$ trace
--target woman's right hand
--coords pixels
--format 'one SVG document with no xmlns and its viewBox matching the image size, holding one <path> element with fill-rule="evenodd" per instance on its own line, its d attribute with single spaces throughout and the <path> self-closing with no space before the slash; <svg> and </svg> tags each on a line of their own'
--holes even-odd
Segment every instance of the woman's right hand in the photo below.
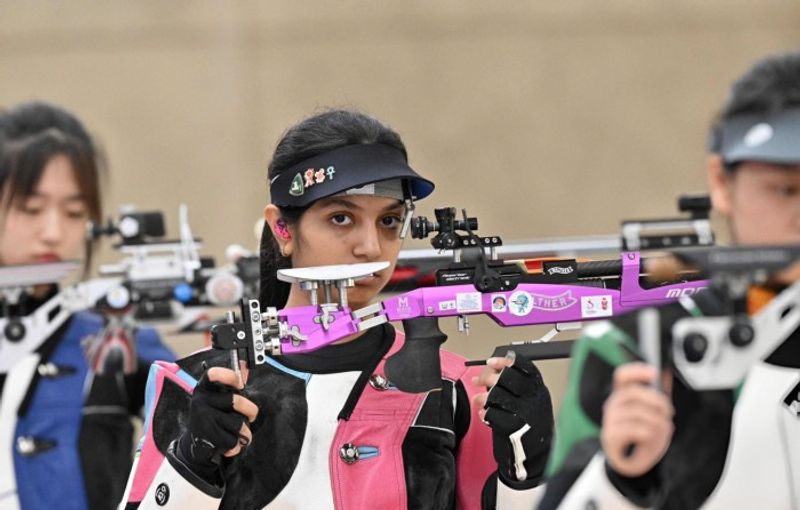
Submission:
<svg viewBox="0 0 800 510">
<path fill-rule="evenodd" d="M 253 402 L 238 393 L 244 387 L 239 377 L 233 370 L 221 367 L 212 367 L 201 378 L 193 392 L 188 426 L 186 431 L 179 440 L 178 449 L 183 460 L 200 474 L 207 474 L 216 469 L 220 462 L 222 456 L 231 457 L 240 453 L 253 438 L 249 425 L 256 419 L 258 408 Z"/>
<path fill-rule="evenodd" d="M 674 428 L 673 421 L 674 410 L 670 399 L 662 392 L 650 386 L 659 375 L 654 367 L 641 363 L 629 363 L 619 367 L 614 371 L 613 390 L 604 405 L 601 442 L 609 467 L 619 474 L 631 478 L 642 476 L 651 470 L 662 458 L 670 444 Z"/>
</svg>

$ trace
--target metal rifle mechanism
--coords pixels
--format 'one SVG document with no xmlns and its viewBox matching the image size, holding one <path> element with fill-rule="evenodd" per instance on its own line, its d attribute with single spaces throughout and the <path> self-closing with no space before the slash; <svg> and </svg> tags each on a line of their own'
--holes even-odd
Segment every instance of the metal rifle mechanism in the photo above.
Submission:
<svg viewBox="0 0 800 510">
<path fill-rule="evenodd" d="M 89 306 L 93 298 L 100 297 L 92 295 L 91 289 L 83 283 L 63 290 L 52 296 L 30 313 L 25 310 L 26 301 L 30 298 L 30 290 L 35 286 L 52 284 L 61 280 L 81 265 L 78 261 L 64 261 L 52 263 L 0 267 L 0 293 L 2 312 L 0 319 L 0 374 L 6 374 L 16 363 L 22 357 L 37 350 L 58 328 L 62 326 L 73 312 Z"/>
<path fill-rule="evenodd" d="M 800 246 L 763 246 L 705 249 L 674 252 L 675 257 L 687 265 L 698 269 L 710 279 L 710 288 L 721 300 L 723 307 L 720 315 L 682 318 L 672 326 L 671 363 L 690 386 L 698 390 L 732 389 L 740 384 L 753 364 L 764 359 L 800 327 L 800 280 L 787 286 L 754 315 L 749 316 L 747 308 L 748 292 L 752 286 L 768 283 L 775 274 L 800 260 Z M 660 340 L 659 335 L 649 335 Z M 686 303 L 687 309 L 693 303 Z"/>
<path fill-rule="evenodd" d="M 531 359 L 566 357 L 572 342 L 546 343 L 559 331 L 579 327 L 582 321 L 607 318 L 643 307 L 667 303 L 705 287 L 708 282 L 691 279 L 691 275 L 681 275 L 680 280 L 651 285 L 642 284 L 642 261 L 639 251 L 623 251 L 617 260 L 584 262 L 568 259 L 543 261 L 540 271 L 530 272 L 519 262 L 501 260 L 498 255 L 502 242 L 499 236 L 480 237 L 475 234 L 479 223 L 463 211 L 460 221 L 453 207 L 435 210 L 435 222 L 421 216 L 410 221 L 414 238 L 425 238 L 434 233 L 431 243 L 434 249 L 452 252 L 452 261 L 436 271 L 436 286 L 411 290 L 357 310 L 348 308 L 347 291 L 357 280 L 389 268 L 388 262 L 278 270 L 278 278 L 309 292 L 311 305 L 280 310 L 268 308 L 262 312 L 257 299 L 246 300 L 241 307 L 242 321 L 216 325 L 212 329 L 212 345 L 217 348 L 238 350 L 253 365 L 265 364 L 268 357 L 314 351 L 344 338 L 388 322 L 402 321 L 406 336 L 404 346 L 386 362 L 386 373 L 391 381 L 404 391 L 421 392 L 438 386 L 440 378 L 438 349 L 447 337 L 438 329 L 439 317 L 457 317 L 461 331 L 469 331 L 469 315 L 487 315 L 501 327 L 555 324 L 554 329 L 539 341 L 500 347 L 503 353 L 510 349 Z M 692 218 L 651 222 L 639 228 L 640 238 L 652 245 L 687 245 L 713 242 L 708 225 L 708 198 L 683 203 L 692 213 Z M 667 230 L 652 227 L 670 222 Z M 684 233 L 675 232 L 678 226 L 684 226 Z"/>
<path fill-rule="evenodd" d="M 679 198 L 678 205 L 680 211 L 689 215 L 689 217 L 659 219 L 627 220 L 622 223 L 622 235 L 582 236 L 547 239 L 534 241 L 516 241 L 509 243 L 500 243 L 492 248 L 491 259 L 498 259 L 520 261 L 545 257 L 549 259 L 569 259 L 579 255 L 643 250 L 670 249 L 679 247 L 713 245 L 714 239 L 708 219 L 710 204 L 708 195 L 687 195 Z M 387 287 L 398 292 L 436 284 L 436 272 L 453 262 L 454 254 L 451 250 L 431 249 L 405 249 L 400 251 L 398 263 Z"/>
<path fill-rule="evenodd" d="M 134 318 L 138 320 L 173 320 L 181 315 L 186 307 L 230 306 L 236 303 L 245 295 L 257 294 L 258 266 L 257 256 L 243 257 L 232 267 L 216 268 L 213 258 L 199 256 L 201 242 L 192 236 L 186 205 L 179 207 L 180 238 L 176 240 L 165 239 L 164 217 L 160 211 L 122 211 L 119 222 L 93 226 L 90 234 L 95 238 L 103 235 L 117 237 L 119 241 L 114 248 L 124 255 L 119 263 L 100 266 L 100 275 L 117 277 L 116 284 L 110 287 L 105 300 L 98 305 L 106 312 L 125 311 L 132 307 Z"/>
</svg>

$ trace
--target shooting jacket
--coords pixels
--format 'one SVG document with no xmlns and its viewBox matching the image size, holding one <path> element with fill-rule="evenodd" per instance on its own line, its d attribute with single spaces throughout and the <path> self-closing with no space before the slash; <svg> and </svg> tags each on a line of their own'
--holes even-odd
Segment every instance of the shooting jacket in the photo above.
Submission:
<svg viewBox="0 0 800 510">
<path fill-rule="evenodd" d="M 251 424 L 254 439 L 245 451 L 232 459 L 223 459 L 222 469 L 226 487 L 217 487 L 197 478 L 186 466 L 178 465 L 175 456 L 166 455 L 171 444 L 184 430 L 190 402 L 190 392 L 206 367 L 230 364 L 227 352 L 207 350 L 173 364 L 154 365 L 148 387 L 148 423 L 122 508 L 127 509 L 288 509 L 429 509 L 530 508 L 540 488 L 513 490 L 496 481 L 490 429 L 478 419 L 470 397 L 481 390 L 469 381 L 478 371 L 464 366 L 464 358 L 441 350 L 442 387 L 422 395 L 398 391 L 383 375 L 384 360 L 402 346 L 403 336 L 387 325 L 374 328 L 352 342 L 330 346 L 308 354 L 282 357 L 251 369 L 244 394 L 259 406 L 258 420 Z"/>
</svg>

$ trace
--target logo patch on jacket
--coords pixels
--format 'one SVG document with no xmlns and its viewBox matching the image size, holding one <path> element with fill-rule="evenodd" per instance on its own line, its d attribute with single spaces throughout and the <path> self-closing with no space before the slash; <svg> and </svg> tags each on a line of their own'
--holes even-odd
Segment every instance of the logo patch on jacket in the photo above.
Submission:
<svg viewBox="0 0 800 510">
<path fill-rule="evenodd" d="M 797 417 L 800 418 L 800 382 L 784 397 L 784 404 L 789 411 Z"/>
<path fill-rule="evenodd" d="M 165 483 L 161 483 L 157 488 L 155 492 L 155 499 L 156 503 L 160 506 L 165 506 L 169 500 L 170 494 L 169 486 Z"/>
</svg>

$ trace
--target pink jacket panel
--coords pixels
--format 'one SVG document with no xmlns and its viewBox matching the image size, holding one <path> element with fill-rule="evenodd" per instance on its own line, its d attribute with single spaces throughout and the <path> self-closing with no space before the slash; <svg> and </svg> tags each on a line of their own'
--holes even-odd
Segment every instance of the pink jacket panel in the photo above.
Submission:
<svg viewBox="0 0 800 510">
<path fill-rule="evenodd" d="M 407 432 L 412 425 L 427 395 L 407 393 L 395 390 L 378 390 L 367 384 L 349 420 L 340 420 L 336 435 L 329 453 L 329 464 L 335 505 L 338 510 L 350 510 L 368 508 L 403 509 L 407 507 L 405 476 L 402 453 L 402 445 Z M 456 467 L 456 494 L 459 510 L 479 510 L 481 506 L 481 494 L 485 481 L 496 469 L 492 454 L 492 431 L 477 418 L 477 409 L 471 409 L 470 429 L 460 443 Z M 461 380 L 471 401 L 473 395 L 486 390 L 472 385 L 470 378 L 480 372 L 480 368 L 468 369 L 464 365 L 465 358 L 445 351 L 439 351 L 443 377 L 455 381 Z M 341 446 L 348 443 L 359 447 L 376 447 L 379 452 L 377 456 L 347 464 L 340 455 Z M 403 334 L 398 331 L 395 343 L 373 373 L 382 375 L 386 359 L 399 350 L 405 340 Z"/>
</svg>

